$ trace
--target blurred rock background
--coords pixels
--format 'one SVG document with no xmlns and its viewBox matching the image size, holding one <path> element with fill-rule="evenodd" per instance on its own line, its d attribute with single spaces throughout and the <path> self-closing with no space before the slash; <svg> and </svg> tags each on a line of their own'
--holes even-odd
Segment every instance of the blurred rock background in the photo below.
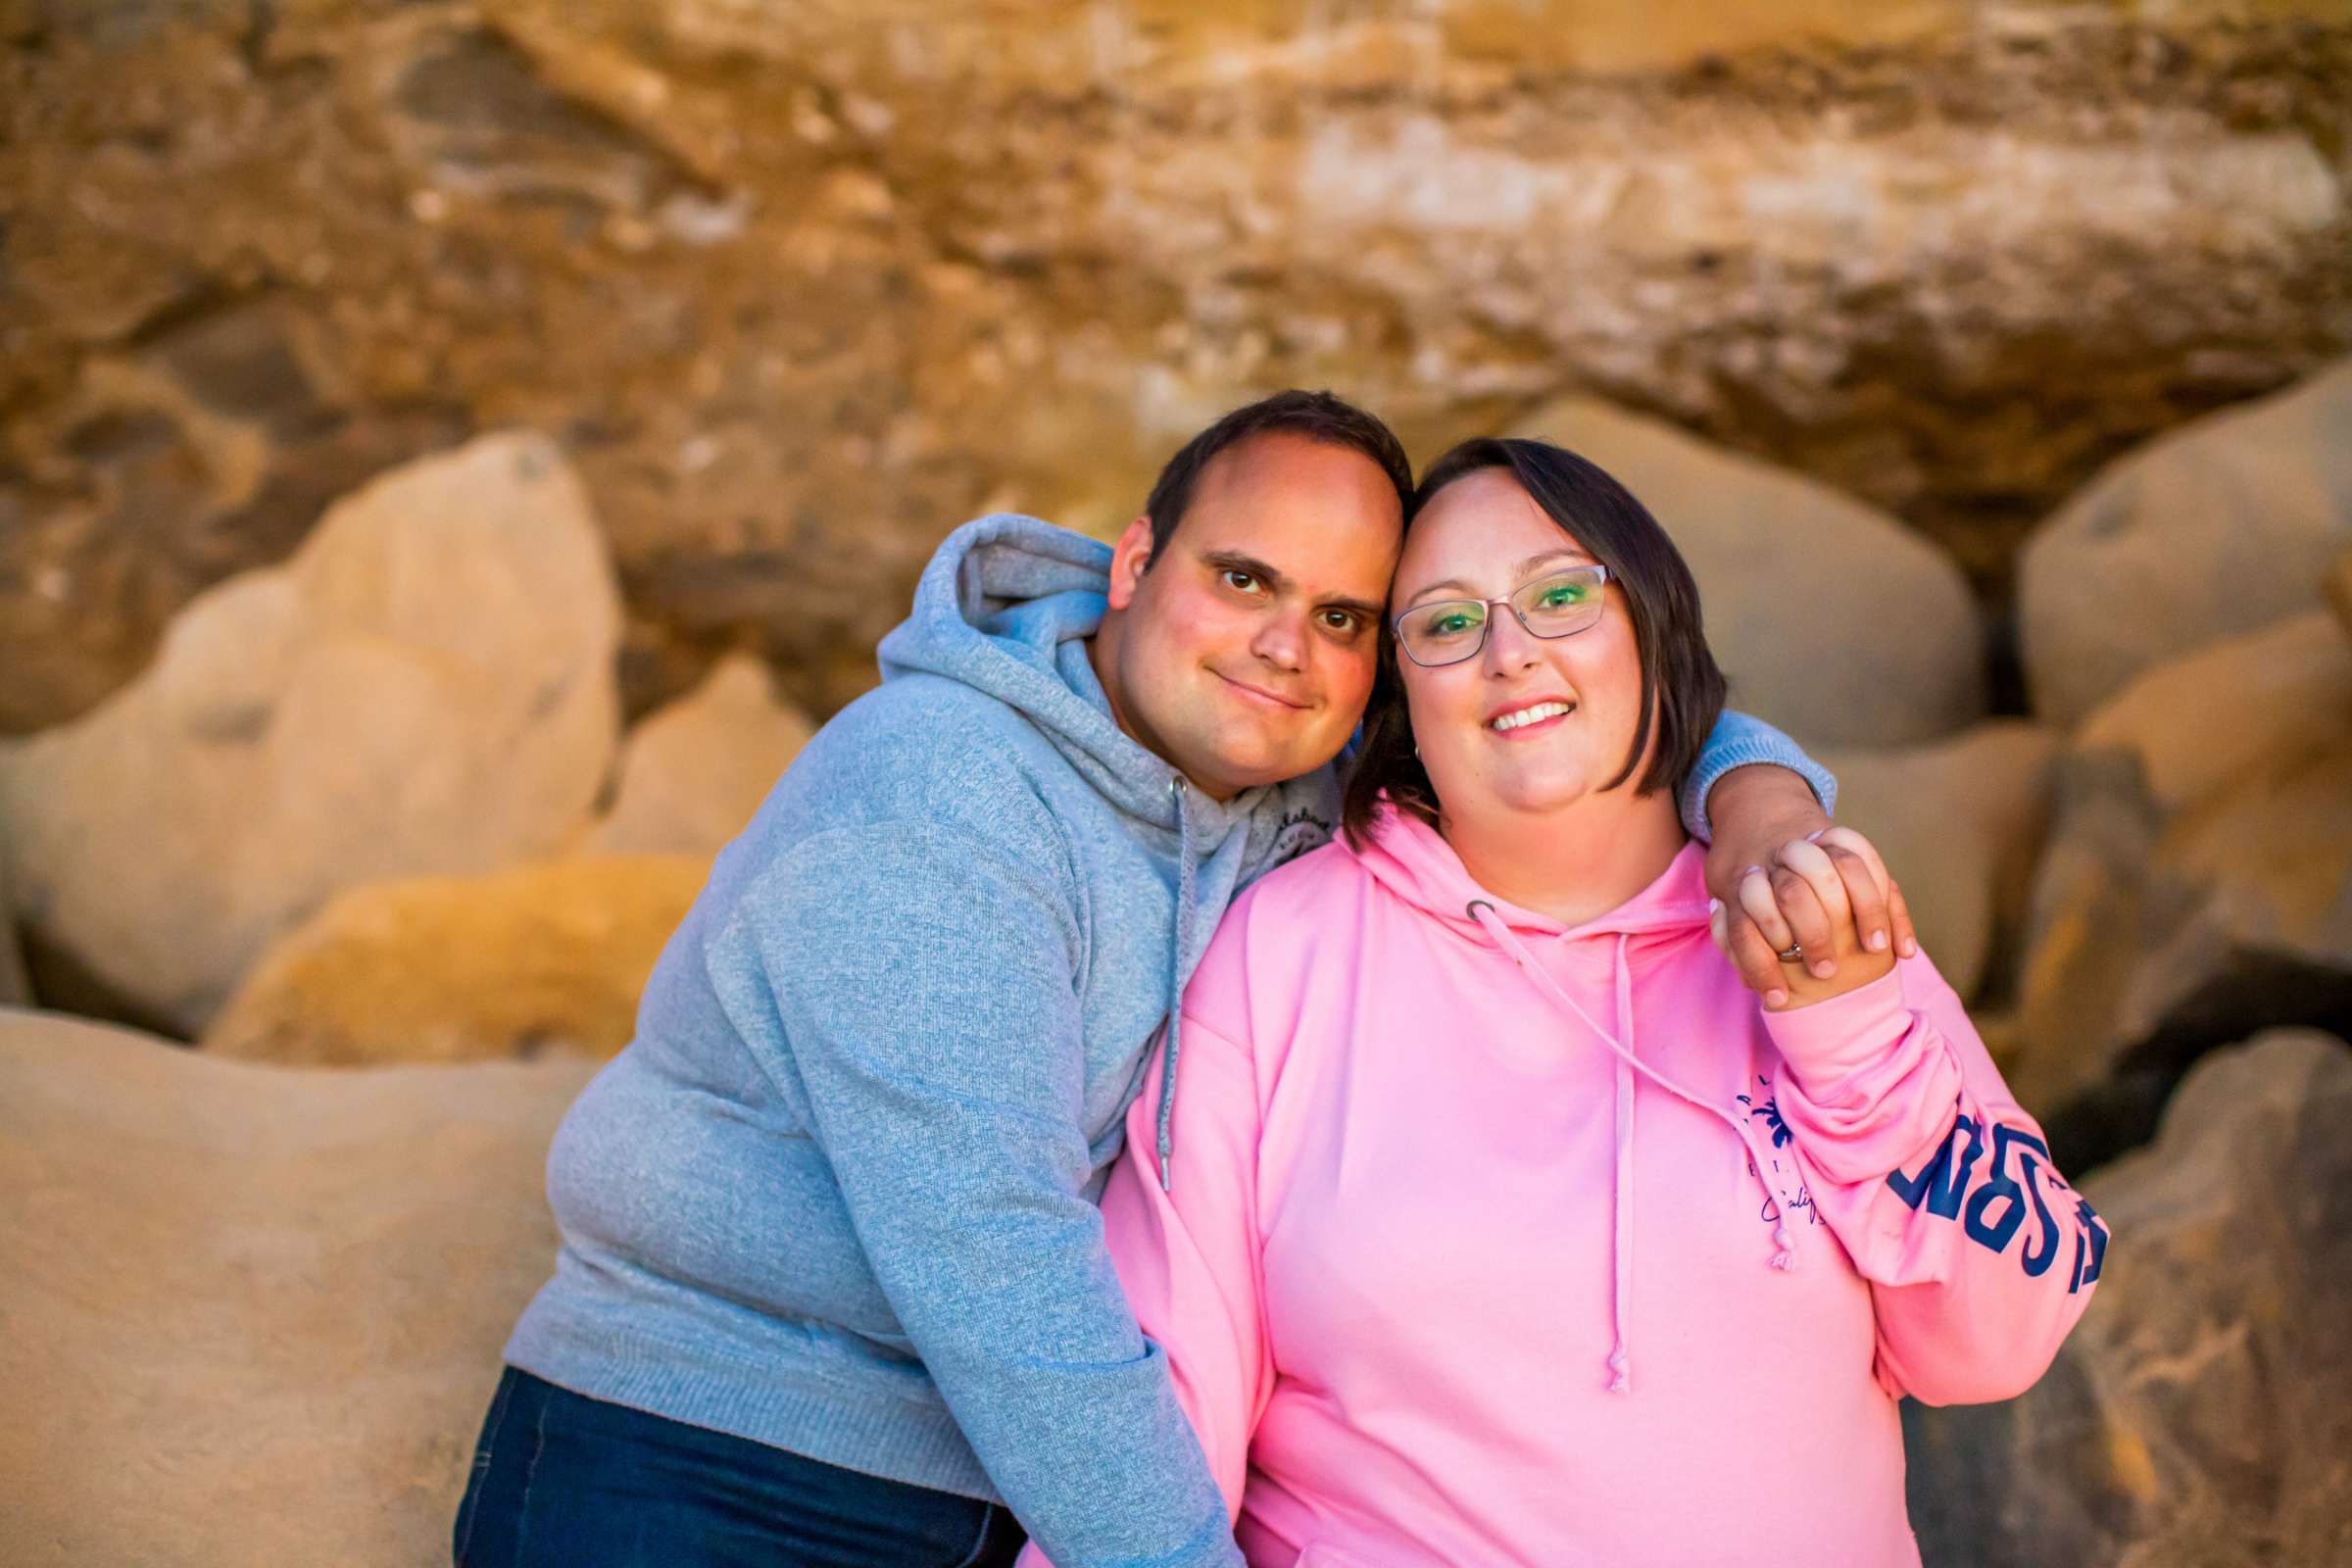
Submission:
<svg viewBox="0 0 2352 1568">
<path fill-rule="evenodd" d="M 549 1258 L 538 1155 L 582 1074 L 627 1041 L 637 988 L 720 847 L 822 716 L 863 688 L 923 558 L 956 520 L 1009 507 L 1105 533 L 1136 513 L 1163 457 L 1224 408 L 1284 384 L 1328 385 L 1391 417 L 1421 460 L 1462 435 L 1504 430 L 1566 442 L 1625 476 L 1684 543 L 1738 700 L 1831 761 L 2019 1093 L 2121 1238 L 2102 1296 L 2044 1384 L 2004 1407 L 1911 1415 L 1914 1517 L 1931 1564 L 2352 1563 L 2352 25 L 2346 0 L 1620 2 L 1616 0 L 0 0 L 0 1179 L 26 1222 L 0 1227 L 2 1564 L 249 1560 L 266 1517 L 275 1556 L 386 1566 L 436 1561 L 504 1332 Z"/>
</svg>

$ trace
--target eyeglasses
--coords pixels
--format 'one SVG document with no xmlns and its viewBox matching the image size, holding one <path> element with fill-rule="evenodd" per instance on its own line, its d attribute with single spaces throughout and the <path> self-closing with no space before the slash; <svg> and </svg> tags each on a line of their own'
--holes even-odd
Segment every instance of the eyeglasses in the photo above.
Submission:
<svg viewBox="0 0 2352 1568">
<path fill-rule="evenodd" d="M 1506 599 L 1486 600 L 1462 599 L 1437 601 L 1414 606 L 1393 619 L 1393 629 L 1402 650 L 1418 666 L 1439 667 L 1469 660 L 1481 653 L 1487 639 L 1490 606 L 1506 605 L 1529 634 L 1539 638 L 1559 638 L 1587 630 L 1601 619 L 1608 567 L 1592 564 L 1556 571 L 1518 586 Z"/>
</svg>

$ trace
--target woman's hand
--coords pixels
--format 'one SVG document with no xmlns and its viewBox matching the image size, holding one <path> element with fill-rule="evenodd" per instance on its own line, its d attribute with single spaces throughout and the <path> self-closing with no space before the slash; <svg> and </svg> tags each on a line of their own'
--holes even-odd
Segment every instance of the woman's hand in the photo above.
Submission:
<svg viewBox="0 0 2352 1568">
<path fill-rule="evenodd" d="M 1850 881 L 1861 879 L 1886 905 L 1888 921 L 1901 935 L 1907 956 L 1916 951 L 1900 890 L 1886 874 L 1874 847 L 1852 828 L 1835 827 L 1780 847 L 1772 869 L 1754 868 L 1741 878 L 1736 906 L 1713 906 L 1711 923 L 1719 948 L 1771 946 L 1774 971 L 1765 985 L 1747 982 L 1760 993 L 1768 1010 L 1800 1007 L 1849 992 L 1885 976 L 1896 962 L 1887 931 L 1865 934 Z M 1802 936 L 1787 913 L 1789 902 L 1827 916 L 1827 938 Z M 1793 945 L 1802 952 L 1794 962 L 1780 956 Z M 1740 963 L 1743 980 L 1750 964 Z"/>
<path fill-rule="evenodd" d="M 1708 805 L 1717 834 L 1707 858 L 1707 883 L 1717 902 L 1712 923 L 1715 941 L 1770 1009 L 1801 1004 L 1850 990 L 1886 974 L 1896 955 L 1911 956 L 1918 949 L 1906 904 L 1869 840 L 1851 829 L 1832 825 L 1803 782 L 1782 768 L 1750 767 L 1736 770 L 1713 788 Z M 1802 962 L 1784 963 L 1776 955 L 1792 947 L 1802 948 Z"/>
</svg>

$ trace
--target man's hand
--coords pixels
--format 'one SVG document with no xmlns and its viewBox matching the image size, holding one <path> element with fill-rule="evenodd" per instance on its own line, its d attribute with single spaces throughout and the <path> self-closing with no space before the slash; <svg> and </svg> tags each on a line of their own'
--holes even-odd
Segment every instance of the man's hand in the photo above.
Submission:
<svg viewBox="0 0 2352 1568">
<path fill-rule="evenodd" d="M 1851 986 L 1820 986 L 1838 976 L 1841 934 L 1849 956 L 1917 953 L 1917 943 L 1906 905 L 1875 850 L 1858 832 L 1833 825 L 1804 781 L 1785 768 L 1758 765 L 1736 769 L 1714 785 L 1706 804 L 1716 833 L 1706 858 L 1706 881 L 1715 902 L 1711 923 L 1715 941 L 1770 1009 L 1791 1005 L 1791 986 L 1815 1002 Z M 1864 956 L 1857 984 L 1884 972 L 1886 964 Z M 1803 949 L 1803 965 L 1784 965 L 1777 955 L 1794 946 Z"/>
</svg>

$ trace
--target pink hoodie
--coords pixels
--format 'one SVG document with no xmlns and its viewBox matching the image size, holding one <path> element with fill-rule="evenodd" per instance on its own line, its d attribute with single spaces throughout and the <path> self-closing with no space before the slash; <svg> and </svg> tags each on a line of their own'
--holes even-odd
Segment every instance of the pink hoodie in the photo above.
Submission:
<svg viewBox="0 0 2352 1568">
<path fill-rule="evenodd" d="M 1914 1564 L 1895 1395 L 1940 1403 L 2005 1399 L 2035 1381 L 2086 1304 L 2107 1242 L 2105 1227 L 2052 1167 L 2037 1127 L 2014 1103 L 1954 994 L 1924 956 L 1831 1002 L 1768 1016 L 1710 943 L 1698 847 L 1622 907 L 1575 930 L 1490 898 L 1434 830 L 1394 813 L 1363 852 L 1332 844 L 1261 879 L 1231 909 L 1186 994 L 1171 1193 L 1152 1174 L 1154 1072 L 1102 1202 L 1112 1251 L 1145 1332 L 1163 1347 L 1252 1568 L 1500 1564 Z"/>
</svg>

